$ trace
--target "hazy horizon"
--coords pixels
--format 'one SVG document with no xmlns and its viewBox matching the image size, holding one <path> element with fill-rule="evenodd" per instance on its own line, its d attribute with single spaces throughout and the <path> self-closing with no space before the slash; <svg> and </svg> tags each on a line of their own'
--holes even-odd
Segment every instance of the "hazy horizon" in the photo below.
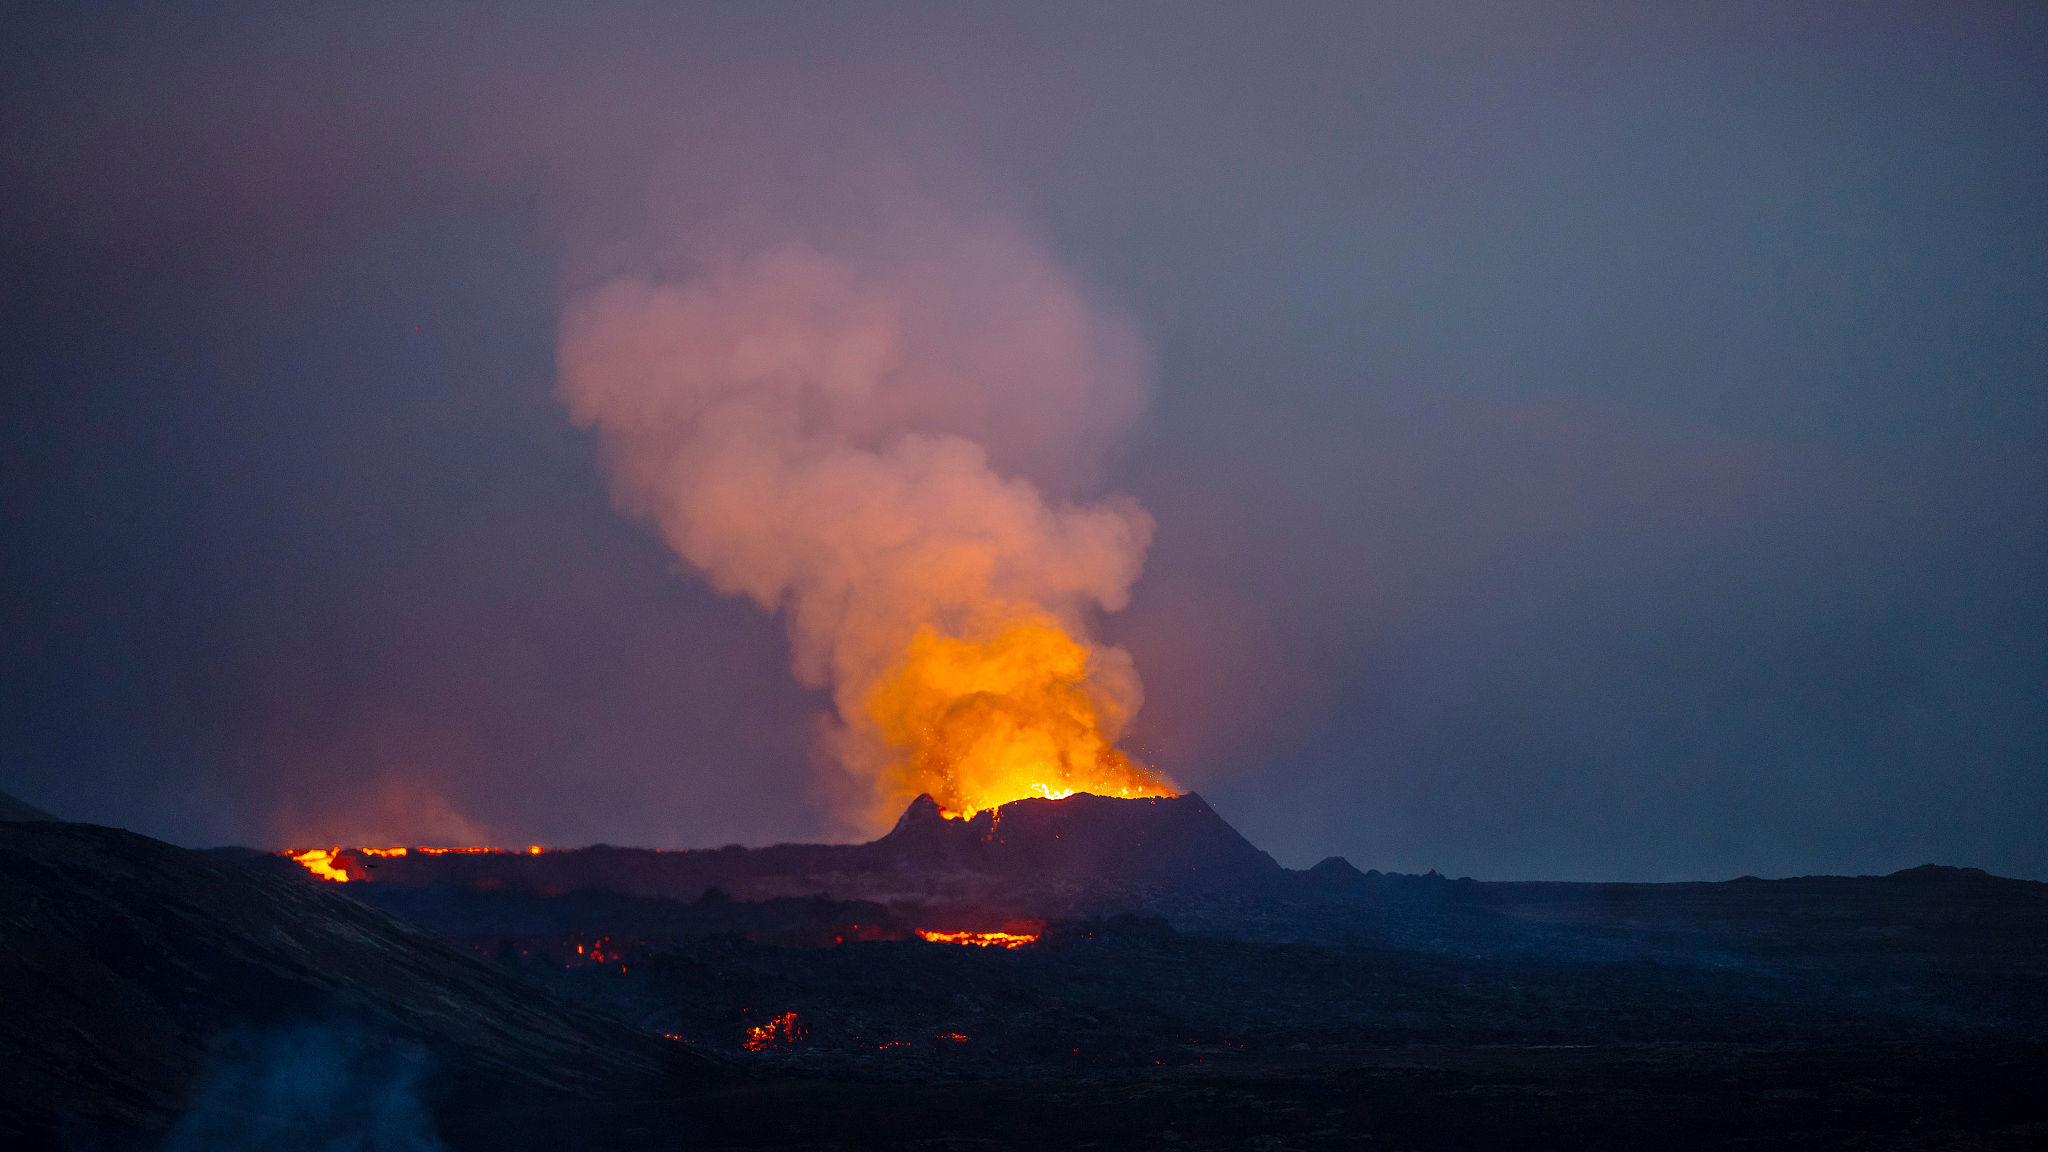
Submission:
<svg viewBox="0 0 2048 1152">
<path fill-rule="evenodd" d="M 878 4 L 479 6 L 50 6 L 12 10 L 0 56 L 0 197 L 5 275 L 0 789 L 65 818 L 123 826 L 186 845 L 390 842 L 710 847 L 855 837 L 860 760 L 833 752 L 828 681 L 797 678 L 786 616 L 713 589 L 702 572 L 785 607 L 796 593 L 688 555 L 695 537 L 619 483 L 622 455 L 564 401 L 564 313 L 625 278 L 713 284 L 721 256 L 809 246 L 848 267 L 862 307 L 901 317 L 946 379 L 887 413 L 844 416 L 850 438 L 962 432 L 1055 511 L 1141 508 L 1151 531 L 1045 595 L 1133 666 L 1143 696 L 1122 742 L 1292 869 L 1338 854 L 1360 868 L 1494 879 L 1649 880 L 1885 873 L 1930 862 L 2048 880 L 2048 146 L 2048 16 L 2024 4 L 1376 6 Z M 1040 318 L 973 339 L 916 328 L 951 307 Z"/>
</svg>

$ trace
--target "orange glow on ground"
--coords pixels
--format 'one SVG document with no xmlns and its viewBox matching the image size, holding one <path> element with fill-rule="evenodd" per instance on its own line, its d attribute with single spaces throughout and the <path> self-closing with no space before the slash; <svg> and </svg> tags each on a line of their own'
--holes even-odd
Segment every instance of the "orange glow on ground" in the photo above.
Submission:
<svg viewBox="0 0 2048 1152">
<path fill-rule="evenodd" d="M 903 756 L 892 769 L 905 799 L 928 792 L 947 814 L 965 816 L 1021 798 L 1063 798 L 1080 791 L 1110 797 L 1159 797 L 1177 794 L 1171 781 L 1133 762 L 1113 744 L 1126 718 L 1089 681 L 1090 648 L 1047 619 L 1015 624 L 984 642 L 942 637 L 929 628 L 918 631 L 897 670 L 871 692 L 866 706 L 882 735 Z"/>
<path fill-rule="evenodd" d="M 794 1012 L 785 1014 L 766 1023 L 748 1030 L 748 1039 L 742 1043 L 745 1050 L 757 1052 L 772 1048 L 792 1045 L 803 1038 L 804 1030 L 798 1022 L 797 1016 Z"/>
<path fill-rule="evenodd" d="M 918 929 L 915 934 L 928 942 L 987 947 L 1017 948 L 1038 940 L 1038 934 L 1020 934 L 1004 932 L 949 932 Z"/>
<path fill-rule="evenodd" d="M 336 859 L 340 851 L 339 847 L 325 849 L 313 849 L 287 853 L 293 859 L 314 875 L 323 879 L 339 882 L 348 882 L 351 878 L 346 871 L 336 865 Z"/>
<path fill-rule="evenodd" d="M 409 847 L 397 846 L 384 848 L 358 847 L 346 849 L 337 846 L 329 848 L 283 851 L 283 855 L 306 867 L 309 872 L 323 879 L 345 882 L 355 879 L 370 879 L 359 868 L 356 876 L 349 875 L 345 855 L 387 858 L 404 857 L 411 853 L 426 855 L 465 854 L 506 854 L 509 850 L 485 846 L 436 847 Z M 521 854 L 539 856 L 546 850 L 536 845 L 520 850 Z"/>
</svg>

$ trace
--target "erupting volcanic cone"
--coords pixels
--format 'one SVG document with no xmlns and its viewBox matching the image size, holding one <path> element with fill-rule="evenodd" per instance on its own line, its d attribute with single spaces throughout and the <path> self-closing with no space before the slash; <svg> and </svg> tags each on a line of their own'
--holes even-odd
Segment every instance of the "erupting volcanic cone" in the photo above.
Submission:
<svg viewBox="0 0 2048 1152">
<path fill-rule="evenodd" d="M 1281 877 L 1282 867 L 1231 827 L 1197 794 L 1128 800 L 1083 793 L 1057 800 L 1035 799 L 1015 801 L 964 819 L 947 818 L 929 795 L 912 802 L 891 833 L 873 844 L 901 865 L 963 868 L 1022 880 L 1050 876 L 1079 880 L 1187 887 L 1240 886 Z"/>
<path fill-rule="evenodd" d="M 1242 888 L 1280 880 L 1285 872 L 1269 855 L 1252 845 L 1197 795 L 1127 799 L 1081 793 L 1058 800 L 1020 800 L 978 812 L 971 818 L 948 817 L 930 796 L 920 796 L 907 807 L 887 836 L 861 845 L 788 844 L 751 850 L 659 851 L 605 846 L 534 854 L 523 852 L 412 853 L 375 859 L 376 871 L 356 870 L 379 885 L 434 885 L 559 893 L 590 889 L 694 900 L 712 887 L 741 892 L 775 886 L 783 895 L 843 891 L 852 877 L 886 878 L 898 890 L 914 890 L 933 877 L 973 873 L 1000 888 L 1029 889 L 1053 878 L 1075 884 L 1189 888 Z M 354 849 L 342 849 L 336 858 L 342 868 L 357 867 Z M 305 876 L 299 865 L 280 855 L 275 866 Z"/>
</svg>

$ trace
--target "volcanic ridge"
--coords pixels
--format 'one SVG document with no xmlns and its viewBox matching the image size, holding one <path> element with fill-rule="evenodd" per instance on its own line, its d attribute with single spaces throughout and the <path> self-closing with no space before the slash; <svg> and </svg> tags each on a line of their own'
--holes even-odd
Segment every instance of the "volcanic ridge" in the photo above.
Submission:
<svg viewBox="0 0 2048 1152">
<path fill-rule="evenodd" d="M 191 852 L 117 830 L 48 822 L 0 824 L 0 906 L 7 926 L 0 1017 L 12 1079 L 0 1104 L 0 1135 L 21 1148 L 172 1147 L 223 1095 L 221 1065 L 259 1036 L 337 1029 L 405 1067 L 436 1147 L 1114 1147 L 1302 1149 L 1355 1146 L 1863 1147 L 1878 1135 L 2016 1149 L 2048 1128 L 2048 1113 L 2023 1086 L 2048 1055 L 2048 886 L 1933 865 L 1885 876 L 1658 884 L 1490 883 L 1359 870 L 1341 859 L 1285 870 L 1194 796 L 1023 800 L 956 820 L 922 797 L 876 842 L 671 852 L 601 846 L 568 851 L 324 850 L 322 879 L 289 855 L 243 849 Z"/>
</svg>

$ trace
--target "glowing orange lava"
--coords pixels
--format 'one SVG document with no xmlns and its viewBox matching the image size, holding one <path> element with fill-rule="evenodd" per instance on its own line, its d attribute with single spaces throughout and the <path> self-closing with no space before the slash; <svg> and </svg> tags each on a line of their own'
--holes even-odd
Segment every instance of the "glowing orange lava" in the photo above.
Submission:
<svg viewBox="0 0 2048 1152">
<path fill-rule="evenodd" d="M 1004 932 L 973 932 L 967 931 L 949 932 L 918 929 L 915 934 L 929 942 L 988 947 L 1016 948 L 1033 942 L 1038 938 L 1038 934 L 1020 934 Z"/>
<path fill-rule="evenodd" d="M 330 849 L 313 849 L 287 853 L 289 857 L 320 878 L 340 882 L 347 882 L 352 879 L 343 868 L 337 866 L 337 857 L 341 850 L 338 846 Z"/>
<path fill-rule="evenodd" d="M 764 1024 L 748 1029 L 748 1039 L 742 1043 L 745 1050 L 757 1052 L 776 1047 L 792 1045 L 803 1038 L 804 1030 L 798 1022 L 796 1013 L 787 1013 Z"/>
<path fill-rule="evenodd" d="M 409 847 L 397 846 L 384 848 L 360 847 L 345 849 L 338 846 L 329 848 L 285 851 L 281 854 L 299 863 L 320 878 L 340 882 L 369 879 L 368 874 L 359 868 L 354 876 L 349 873 L 350 862 L 344 857 L 348 855 L 385 858 L 404 857 L 411 853 L 427 855 L 462 854 L 507 854 L 507 849 L 483 846 L 437 847 Z M 545 850 L 539 846 L 529 846 L 521 852 L 530 855 L 541 855 Z"/>
<path fill-rule="evenodd" d="M 1133 762 L 1113 745 L 1128 715 L 1090 679 L 1091 650 L 1048 619 L 1015 624 L 985 642 L 947 638 L 926 627 L 915 635 L 898 669 L 871 692 L 866 706 L 886 742 L 902 752 L 892 771 L 906 798 L 928 792 L 947 814 L 965 816 L 1014 800 L 1038 797 L 1058 799 L 1080 792 L 1117 797 L 1157 797 L 1177 794 L 1171 781 Z"/>
</svg>

